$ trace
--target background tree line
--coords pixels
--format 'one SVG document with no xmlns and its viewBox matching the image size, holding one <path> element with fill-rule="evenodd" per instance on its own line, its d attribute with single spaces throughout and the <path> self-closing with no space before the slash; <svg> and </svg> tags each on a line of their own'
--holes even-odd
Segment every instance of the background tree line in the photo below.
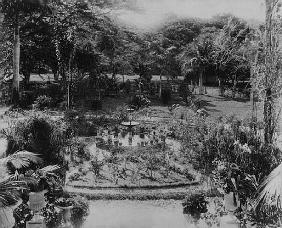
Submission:
<svg viewBox="0 0 282 228">
<path fill-rule="evenodd" d="M 238 81 L 248 80 L 250 76 L 250 54 L 257 46 L 249 44 L 256 43 L 255 29 L 251 28 L 245 21 L 230 15 L 216 16 L 210 20 L 188 19 L 176 19 L 166 23 L 156 31 L 144 33 L 137 33 L 117 23 L 110 11 L 121 5 L 124 1 L 63 1 L 15 0 L 11 1 L 1 0 L 1 10 L 4 16 L 1 28 L 1 47 L 3 51 L 1 55 L 1 69 L 5 77 L 13 76 L 13 94 L 12 99 L 13 103 L 17 103 L 19 99 L 19 74 L 23 76 L 23 86 L 28 86 L 31 73 L 40 73 L 53 72 L 55 81 L 60 83 L 63 91 L 68 92 L 86 75 L 95 80 L 104 75 L 112 75 L 112 79 L 118 74 L 137 74 L 145 81 L 150 81 L 152 75 L 163 75 L 174 77 L 184 74 L 189 82 L 194 75 L 202 86 L 204 76 L 216 75 L 219 85 L 228 85 L 235 88 Z"/>
</svg>

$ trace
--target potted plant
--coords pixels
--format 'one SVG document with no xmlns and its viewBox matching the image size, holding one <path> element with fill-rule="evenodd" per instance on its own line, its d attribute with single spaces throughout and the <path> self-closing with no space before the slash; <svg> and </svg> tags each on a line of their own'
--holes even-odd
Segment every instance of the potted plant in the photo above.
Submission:
<svg viewBox="0 0 282 228">
<path fill-rule="evenodd" d="M 62 197 L 62 198 L 57 199 L 54 204 L 58 208 L 62 211 L 63 216 L 61 225 L 64 227 L 69 227 L 71 224 L 71 210 L 73 207 L 73 202 L 71 200 Z"/>
<path fill-rule="evenodd" d="M 61 168 L 60 167 L 55 165 L 53 166 L 48 166 L 41 169 L 37 169 L 36 171 L 32 170 L 28 171 L 25 175 L 25 179 L 27 180 L 30 191 L 29 196 L 29 201 L 30 207 L 34 212 L 38 212 L 42 210 L 46 203 L 45 200 L 45 195 L 47 192 L 55 187 L 55 183 L 57 182 L 56 178 L 57 176 L 53 173 L 57 170 Z"/>
<path fill-rule="evenodd" d="M 207 206 L 208 202 L 205 198 L 205 195 L 201 193 L 196 193 L 198 194 L 192 194 L 186 198 L 184 202 L 182 203 L 183 207 L 183 213 L 186 214 L 190 214 L 194 217 L 199 217 L 201 213 L 205 213 L 208 211 Z"/>
</svg>

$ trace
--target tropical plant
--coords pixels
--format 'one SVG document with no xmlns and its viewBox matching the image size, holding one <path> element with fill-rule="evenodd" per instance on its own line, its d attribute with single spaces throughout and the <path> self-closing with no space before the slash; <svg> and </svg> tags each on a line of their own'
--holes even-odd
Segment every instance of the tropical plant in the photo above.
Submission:
<svg viewBox="0 0 282 228">
<path fill-rule="evenodd" d="M 50 191 L 54 190 L 56 186 L 61 184 L 62 186 L 62 180 L 61 182 L 60 177 L 57 173 L 61 169 L 59 166 L 55 165 L 51 165 L 40 169 L 32 170 L 25 172 L 25 175 L 18 178 L 20 180 L 26 181 L 27 184 L 31 192 L 40 192 L 44 190 L 48 190 Z"/>
<path fill-rule="evenodd" d="M 137 109 L 137 110 L 144 107 L 148 107 L 150 105 L 151 101 L 144 95 L 135 95 L 132 100 L 131 99 L 130 105 Z"/>
<path fill-rule="evenodd" d="M 22 181 L 15 181 L 12 176 L 11 176 L 0 182 L 0 208 L 5 207 L 9 207 L 17 203 L 20 197 L 20 190 L 26 189 L 27 187 L 26 182 Z"/>
<path fill-rule="evenodd" d="M 26 226 L 26 222 L 31 220 L 34 215 L 33 211 L 29 208 L 28 204 L 29 196 L 26 194 L 22 194 L 22 203 L 14 209 L 13 214 L 13 215 L 15 219 L 15 227 L 18 228 L 25 228 Z"/>
<path fill-rule="evenodd" d="M 192 215 L 197 215 L 202 213 L 206 213 L 208 211 L 207 208 L 208 201 L 205 199 L 205 195 L 201 193 L 197 193 L 199 194 L 192 194 L 187 197 L 186 198 L 182 204 L 183 206 L 183 213 L 188 213 Z"/>
<path fill-rule="evenodd" d="M 7 157 L 0 159 L 0 167 L 3 181 L 0 182 L 0 207 L 7 207 L 12 205 L 16 203 L 20 196 L 20 191 L 28 188 L 27 184 L 25 180 L 20 180 L 17 169 L 18 171 L 24 168 L 28 168 L 31 164 L 37 164 L 43 161 L 36 154 L 29 152 L 25 151 L 21 151 Z M 13 167 L 13 174 L 15 170 L 17 172 L 11 176 L 7 175 L 9 168 L 9 167 Z"/>
<path fill-rule="evenodd" d="M 281 210 L 282 208 L 281 196 L 282 194 L 282 184 L 281 180 L 282 170 L 282 164 L 281 164 L 273 170 L 265 179 L 260 185 L 258 191 L 259 192 L 257 197 L 255 201 L 254 200 L 255 206 L 256 207 L 261 208 L 266 207 L 271 208 L 273 205 L 276 210 Z"/>
<path fill-rule="evenodd" d="M 0 163 L 1 163 L 3 167 L 7 167 L 9 171 L 14 171 L 19 170 L 24 168 L 28 168 L 31 164 L 38 164 L 42 162 L 42 160 L 38 155 L 31 152 L 25 151 L 19 151 L 15 153 L 8 156 L 4 158 L 0 159 Z"/>
<path fill-rule="evenodd" d="M 76 197 L 71 197 L 70 200 L 72 202 L 73 208 L 71 214 L 71 221 L 75 224 L 81 222 L 89 213 L 89 202 L 88 200 L 84 198 L 79 196 L 74 196 Z"/>
<path fill-rule="evenodd" d="M 39 110 L 44 110 L 46 108 L 50 108 L 52 103 L 52 98 L 45 95 L 41 96 L 37 97 L 37 98 L 34 103 L 34 107 Z"/>
<path fill-rule="evenodd" d="M 9 127 L 3 130 L 3 132 L 6 137 L 8 141 L 8 147 L 6 153 L 8 154 L 12 154 L 19 150 L 26 150 L 38 154 L 42 158 L 45 165 L 56 164 L 63 163 L 63 157 L 61 153 L 63 149 L 66 145 L 68 141 L 67 126 L 62 122 L 53 120 L 48 116 L 36 114 L 23 120 L 19 120 L 11 123 Z"/>
</svg>

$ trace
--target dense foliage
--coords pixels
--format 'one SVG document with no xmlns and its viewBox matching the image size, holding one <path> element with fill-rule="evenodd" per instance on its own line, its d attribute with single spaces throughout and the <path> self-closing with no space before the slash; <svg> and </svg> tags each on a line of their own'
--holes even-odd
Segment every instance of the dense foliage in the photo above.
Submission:
<svg viewBox="0 0 282 228">
<path fill-rule="evenodd" d="M 62 122 L 58 120 L 54 120 L 49 117 L 42 115 L 35 114 L 35 115 L 14 122 L 3 132 L 7 138 L 8 142 L 7 154 L 12 154 L 19 150 L 25 150 L 39 154 L 44 161 L 45 164 L 63 164 L 63 156 L 62 151 L 66 145 L 68 138 L 66 125 Z"/>
</svg>

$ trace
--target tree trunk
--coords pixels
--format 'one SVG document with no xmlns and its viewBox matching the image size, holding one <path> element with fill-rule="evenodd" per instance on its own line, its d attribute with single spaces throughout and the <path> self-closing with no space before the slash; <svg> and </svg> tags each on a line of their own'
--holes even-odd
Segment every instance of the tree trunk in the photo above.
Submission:
<svg viewBox="0 0 282 228">
<path fill-rule="evenodd" d="M 264 131 L 264 135 L 265 143 L 270 145 L 273 141 L 273 132 L 274 134 L 273 128 L 275 123 L 274 122 L 274 106 L 272 94 L 272 88 L 271 81 L 273 77 L 272 72 L 272 64 L 273 66 L 272 53 L 273 49 L 272 40 L 273 33 L 272 26 L 272 16 L 274 5 L 275 0 L 265 0 L 266 8 L 265 34 L 265 38 L 266 42 L 265 49 L 266 54 L 265 57 L 265 65 L 266 69 L 265 80 L 265 90 L 266 92 L 264 102 L 264 125 L 265 123 Z"/>
<path fill-rule="evenodd" d="M 160 81 L 159 94 L 159 98 L 161 98 L 162 90 L 162 75 L 160 75 Z"/>
<path fill-rule="evenodd" d="M 24 87 L 26 90 L 28 86 L 30 81 L 30 77 L 31 73 L 29 72 L 25 72 L 23 73 L 24 79 Z"/>
<path fill-rule="evenodd" d="M 199 94 L 202 95 L 204 94 L 203 87 L 203 71 L 204 70 L 200 69 L 199 76 Z"/>
<path fill-rule="evenodd" d="M 14 31 L 14 45 L 13 64 L 13 74 L 12 93 L 12 102 L 14 105 L 18 105 L 20 96 L 19 95 L 19 78 L 20 52 L 20 40 L 19 27 L 19 23 L 18 12 L 15 18 Z"/>
</svg>

